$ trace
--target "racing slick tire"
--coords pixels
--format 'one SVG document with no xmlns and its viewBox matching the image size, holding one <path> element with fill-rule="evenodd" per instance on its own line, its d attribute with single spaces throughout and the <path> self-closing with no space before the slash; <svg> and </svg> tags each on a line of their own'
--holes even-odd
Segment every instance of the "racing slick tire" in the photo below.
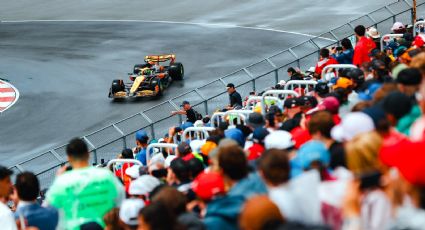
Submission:
<svg viewBox="0 0 425 230">
<path fill-rule="evenodd" d="M 134 64 L 133 72 L 134 74 L 138 74 L 140 73 L 140 69 L 147 68 L 145 67 L 149 68 L 151 66 L 148 64 L 136 64 L 135 66 Z"/>
<path fill-rule="evenodd" d="M 158 97 L 162 96 L 163 92 L 164 89 L 162 84 L 161 79 L 156 77 L 156 78 L 153 79 L 152 84 L 153 89 L 155 92 L 155 87 L 158 86 L 159 90 L 156 96 Z"/>
<path fill-rule="evenodd" d="M 119 79 L 114 79 L 116 80 L 113 80 L 111 85 L 110 92 L 110 96 L 112 96 L 116 93 L 121 91 L 125 91 L 125 86 L 123 80 Z"/>
<path fill-rule="evenodd" d="M 171 65 L 170 64 L 169 70 L 168 68 L 169 74 L 173 80 L 182 80 L 184 76 L 184 68 L 182 64 L 183 63 L 175 63 Z"/>
</svg>

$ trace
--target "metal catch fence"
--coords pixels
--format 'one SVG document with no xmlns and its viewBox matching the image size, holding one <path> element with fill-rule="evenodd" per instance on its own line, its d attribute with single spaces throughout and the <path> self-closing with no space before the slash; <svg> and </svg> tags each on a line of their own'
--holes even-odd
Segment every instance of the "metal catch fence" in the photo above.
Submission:
<svg viewBox="0 0 425 230">
<path fill-rule="evenodd" d="M 339 45 L 339 41 L 347 37 L 353 41 L 354 26 L 362 24 L 367 27 L 374 26 L 382 34 L 388 34 L 393 23 L 399 21 L 405 24 L 413 24 L 411 0 L 399 0 L 395 2 L 380 8 L 320 35 L 311 38 L 304 42 L 285 50 L 217 79 L 195 89 L 177 96 L 139 113 L 133 115 L 82 137 L 88 143 L 91 154 L 91 161 L 95 164 L 105 160 L 114 159 L 123 148 L 131 147 L 135 145 L 134 133 L 140 129 L 145 129 L 149 131 L 152 138 L 160 137 L 167 133 L 169 127 L 182 123 L 182 116 L 171 116 L 168 111 L 179 109 L 178 104 L 185 100 L 189 100 L 195 109 L 203 114 L 211 114 L 219 109 L 224 107 L 228 100 L 228 96 L 225 88 L 228 83 L 234 83 L 241 95 L 248 95 L 249 92 L 262 90 L 287 78 L 286 70 L 290 67 L 297 67 L 304 70 L 311 66 L 314 66 L 318 59 L 320 48 Z M 31 171 L 38 175 L 42 189 L 47 188 L 53 181 L 57 169 L 66 162 L 66 146 L 62 145 L 15 165 L 11 169 L 16 172 Z M 417 2 L 418 15 L 425 11 L 425 0 Z"/>
</svg>

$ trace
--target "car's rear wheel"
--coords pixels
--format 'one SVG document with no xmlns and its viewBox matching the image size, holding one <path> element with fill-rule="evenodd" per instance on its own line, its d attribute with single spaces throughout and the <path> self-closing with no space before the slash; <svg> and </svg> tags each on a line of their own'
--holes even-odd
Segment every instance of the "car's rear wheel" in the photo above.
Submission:
<svg viewBox="0 0 425 230">
<path fill-rule="evenodd" d="M 125 86 L 123 80 L 119 79 L 114 79 L 116 80 L 113 80 L 111 85 L 110 92 L 110 96 L 112 96 L 116 93 L 118 92 L 125 91 Z"/>
<path fill-rule="evenodd" d="M 141 70 L 141 69 L 145 68 L 149 68 L 150 66 L 150 65 L 146 63 L 147 64 L 138 64 L 134 65 L 133 72 L 135 74 L 139 74 Z"/>
<path fill-rule="evenodd" d="M 168 68 L 169 74 L 173 80 L 182 80 L 184 76 L 184 68 L 182 64 L 183 63 L 172 63 L 174 64 L 170 65 L 169 70 Z"/>
</svg>

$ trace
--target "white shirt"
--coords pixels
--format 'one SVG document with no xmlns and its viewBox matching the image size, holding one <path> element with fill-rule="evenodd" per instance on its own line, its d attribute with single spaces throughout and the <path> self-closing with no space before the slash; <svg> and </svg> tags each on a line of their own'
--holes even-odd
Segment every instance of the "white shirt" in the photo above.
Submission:
<svg viewBox="0 0 425 230">
<path fill-rule="evenodd" d="M 13 214 L 9 207 L 4 204 L 5 203 L 0 202 L 0 217 L 1 229 L 6 230 L 17 230 L 17 228 Z"/>
</svg>

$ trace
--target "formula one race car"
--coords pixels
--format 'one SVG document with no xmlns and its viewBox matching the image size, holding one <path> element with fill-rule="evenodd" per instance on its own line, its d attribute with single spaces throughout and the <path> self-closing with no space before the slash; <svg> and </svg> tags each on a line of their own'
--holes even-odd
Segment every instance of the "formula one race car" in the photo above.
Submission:
<svg viewBox="0 0 425 230">
<path fill-rule="evenodd" d="M 120 79 L 113 80 L 109 93 L 109 97 L 115 99 L 131 97 L 150 97 L 161 96 L 165 88 L 169 87 L 172 81 L 177 80 L 182 80 L 184 76 L 184 68 L 182 64 L 175 62 L 175 54 L 164 54 L 162 55 L 149 55 L 144 58 L 145 64 L 136 64 L 133 69 L 133 73 L 129 73 L 129 77 L 132 82 L 130 83 L 124 83 L 124 81 Z M 169 61 L 169 65 L 160 65 L 160 63 L 166 62 Z"/>
</svg>

